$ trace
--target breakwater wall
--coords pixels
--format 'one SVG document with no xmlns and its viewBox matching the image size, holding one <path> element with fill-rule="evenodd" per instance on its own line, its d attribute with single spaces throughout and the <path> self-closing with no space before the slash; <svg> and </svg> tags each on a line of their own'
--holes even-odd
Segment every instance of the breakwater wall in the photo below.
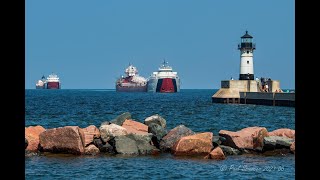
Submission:
<svg viewBox="0 0 320 180">
<path fill-rule="evenodd" d="M 136 121 L 131 118 L 131 114 L 127 112 L 122 114 L 110 121 L 102 122 L 99 128 L 93 125 L 83 128 L 76 126 L 69 126 L 47 129 L 41 126 L 30 126 L 25 128 L 25 146 L 26 156 L 36 155 L 50 153 L 56 154 L 61 153 L 79 155 L 88 155 L 107 154 L 115 155 L 119 154 L 132 156 L 133 155 L 157 155 L 161 153 L 170 153 L 175 156 L 188 156 L 221 160 L 230 155 L 239 155 L 246 153 L 264 154 L 295 153 L 295 130 L 283 128 L 270 132 L 264 127 L 248 127 L 235 132 L 226 130 L 222 130 L 216 135 L 211 132 L 195 132 L 182 124 L 170 130 L 166 130 L 166 120 L 158 114 L 156 114 L 146 118 L 143 123 Z"/>
</svg>

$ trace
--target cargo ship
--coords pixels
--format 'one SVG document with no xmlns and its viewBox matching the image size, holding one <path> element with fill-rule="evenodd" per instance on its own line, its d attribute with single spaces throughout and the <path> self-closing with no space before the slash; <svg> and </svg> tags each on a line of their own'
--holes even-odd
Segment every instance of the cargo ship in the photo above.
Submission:
<svg viewBox="0 0 320 180">
<path fill-rule="evenodd" d="M 125 70 L 126 77 L 123 76 L 116 80 L 116 91 L 119 92 L 147 92 L 147 81 L 145 77 L 139 76 L 138 71 L 138 69 L 130 64 L 129 65 Z"/>
<path fill-rule="evenodd" d="M 46 89 L 61 89 L 61 84 L 59 78 L 56 74 L 53 73 L 51 74 L 47 77 L 46 84 Z"/>
<path fill-rule="evenodd" d="M 43 74 L 42 79 L 38 80 L 38 82 L 36 84 L 36 89 L 45 89 L 46 88 L 45 84 L 46 86 L 46 79 L 44 75 Z"/>
<path fill-rule="evenodd" d="M 173 72 L 173 71 L 172 67 L 167 64 L 169 63 L 164 60 L 163 64 L 160 66 L 157 72 L 153 72 L 149 78 L 147 84 L 147 91 L 150 92 L 170 93 L 180 92 L 180 79 L 177 74 L 177 72 Z"/>
</svg>

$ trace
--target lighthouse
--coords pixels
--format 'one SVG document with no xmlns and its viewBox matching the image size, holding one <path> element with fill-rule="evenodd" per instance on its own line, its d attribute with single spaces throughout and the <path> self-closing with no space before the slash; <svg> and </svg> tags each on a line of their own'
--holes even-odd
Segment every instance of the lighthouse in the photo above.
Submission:
<svg viewBox="0 0 320 180">
<path fill-rule="evenodd" d="M 239 80 L 254 80 L 253 58 L 253 52 L 255 49 L 255 45 L 252 41 L 253 37 L 247 33 L 249 32 L 247 30 L 245 34 L 241 38 L 241 42 L 242 43 L 238 44 L 238 48 L 240 51 L 240 71 Z"/>
</svg>

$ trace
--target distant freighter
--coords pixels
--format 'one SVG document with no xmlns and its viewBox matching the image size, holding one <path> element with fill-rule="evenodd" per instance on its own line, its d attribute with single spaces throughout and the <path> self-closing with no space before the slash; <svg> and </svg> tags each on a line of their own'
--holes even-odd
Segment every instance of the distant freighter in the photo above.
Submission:
<svg viewBox="0 0 320 180">
<path fill-rule="evenodd" d="M 147 92 L 147 81 L 145 78 L 138 75 L 138 69 L 130 64 L 129 65 L 125 70 L 126 76 L 124 77 L 122 76 L 121 78 L 117 79 L 116 84 L 116 91 L 119 92 Z"/>
<path fill-rule="evenodd" d="M 36 85 L 36 89 L 61 89 L 61 83 L 58 76 L 55 74 L 54 73 L 50 74 L 47 78 L 46 80 L 44 75 L 43 77 L 42 75 L 42 79 L 37 81 Z"/>
<path fill-rule="evenodd" d="M 153 73 L 149 78 L 148 82 L 147 83 L 148 89 L 147 87 L 148 92 L 154 92 L 169 93 L 180 92 L 180 80 L 177 74 L 177 72 L 173 72 L 173 71 L 172 67 L 168 66 L 168 62 L 167 62 L 164 60 L 163 64 L 160 66 L 158 71 Z"/>
<path fill-rule="evenodd" d="M 43 75 L 41 80 L 37 80 L 39 81 L 36 83 L 36 89 L 45 89 L 46 81 L 45 76 Z"/>
</svg>

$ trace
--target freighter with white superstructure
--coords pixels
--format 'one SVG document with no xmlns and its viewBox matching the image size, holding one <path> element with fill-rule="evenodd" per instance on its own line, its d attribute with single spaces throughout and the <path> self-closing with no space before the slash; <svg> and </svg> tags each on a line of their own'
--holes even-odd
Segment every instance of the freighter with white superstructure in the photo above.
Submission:
<svg viewBox="0 0 320 180">
<path fill-rule="evenodd" d="M 147 87 L 147 91 L 150 92 L 172 93 L 176 92 L 180 92 L 180 79 L 177 74 L 177 72 L 173 72 L 173 71 L 172 67 L 167 64 L 169 63 L 164 60 L 163 64 L 160 66 L 157 72 L 153 72 L 149 78 L 148 80 Z"/>
<path fill-rule="evenodd" d="M 44 75 L 43 74 L 42 79 L 38 80 L 38 82 L 36 84 L 36 89 L 45 89 L 46 88 L 45 84 L 46 86 L 46 80 Z"/>
<path fill-rule="evenodd" d="M 47 89 L 60 89 L 61 87 L 60 81 L 58 76 L 55 74 L 54 73 L 50 74 L 47 78 L 47 82 L 46 80 L 47 84 Z"/>
<path fill-rule="evenodd" d="M 147 90 L 147 80 L 143 77 L 138 75 L 138 69 L 130 64 L 129 65 L 125 70 L 126 76 L 124 77 L 122 76 L 121 78 L 117 79 L 116 84 L 116 91 L 119 92 L 146 92 Z"/>
<path fill-rule="evenodd" d="M 42 76 L 42 79 L 37 81 L 36 85 L 36 89 L 61 89 L 61 83 L 58 76 L 56 74 L 52 73 L 53 74 L 50 74 L 46 79 L 45 76 Z"/>
</svg>

